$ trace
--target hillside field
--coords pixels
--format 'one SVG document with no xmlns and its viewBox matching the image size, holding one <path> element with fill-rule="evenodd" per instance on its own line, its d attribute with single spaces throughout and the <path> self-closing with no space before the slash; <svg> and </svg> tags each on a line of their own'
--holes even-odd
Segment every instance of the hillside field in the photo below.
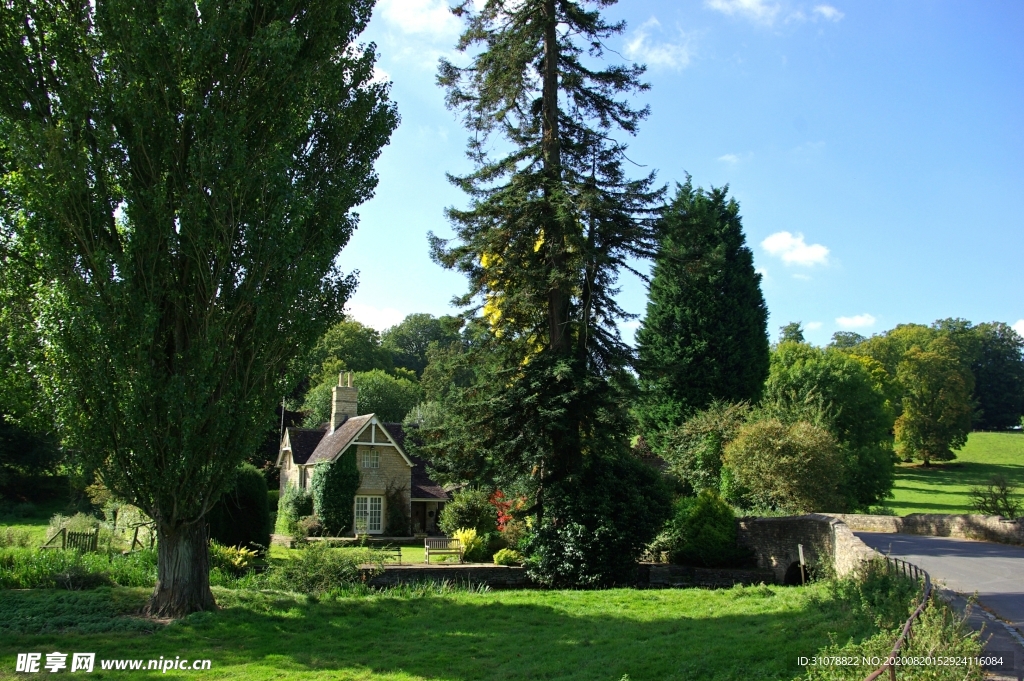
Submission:
<svg viewBox="0 0 1024 681">
<path fill-rule="evenodd" d="M 968 442 L 953 461 L 934 464 L 926 468 L 918 462 L 898 465 L 893 499 L 887 500 L 885 505 L 901 516 L 913 513 L 971 513 L 968 491 L 973 487 L 985 485 L 992 476 L 1002 473 L 1020 492 L 1024 492 L 1024 433 L 1000 433 L 976 432 L 970 434 Z"/>
</svg>

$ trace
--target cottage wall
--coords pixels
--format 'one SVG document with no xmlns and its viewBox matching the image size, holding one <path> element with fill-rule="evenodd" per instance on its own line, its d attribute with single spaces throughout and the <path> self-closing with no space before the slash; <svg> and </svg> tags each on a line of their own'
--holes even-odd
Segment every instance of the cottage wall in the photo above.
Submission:
<svg viewBox="0 0 1024 681">
<path fill-rule="evenodd" d="M 356 464 L 360 472 L 361 483 L 356 495 L 371 495 L 384 496 L 388 489 L 401 489 L 403 502 L 407 516 L 411 515 L 411 477 L 412 469 L 398 451 L 392 446 L 379 446 L 357 445 Z M 376 448 L 380 455 L 380 463 L 379 468 L 363 468 L 363 453 Z M 385 525 L 388 511 L 387 506 L 388 501 L 385 497 L 384 502 L 383 514 Z"/>
<path fill-rule="evenodd" d="M 286 451 L 282 457 L 282 464 L 280 468 L 280 484 L 279 491 L 282 496 L 288 486 L 297 486 L 298 478 L 298 469 L 293 463 L 291 451 Z"/>
</svg>

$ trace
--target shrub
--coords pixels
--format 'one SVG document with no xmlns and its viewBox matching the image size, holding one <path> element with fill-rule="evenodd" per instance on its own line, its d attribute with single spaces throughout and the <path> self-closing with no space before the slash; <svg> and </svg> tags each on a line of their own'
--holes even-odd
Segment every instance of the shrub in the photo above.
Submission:
<svg viewBox="0 0 1024 681">
<path fill-rule="evenodd" d="M 399 486 L 389 483 L 384 495 L 385 499 L 386 515 L 385 534 L 392 537 L 407 536 L 411 534 L 411 519 L 409 511 L 408 488 L 403 485 Z"/>
<path fill-rule="evenodd" d="M 726 444 L 734 438 L 750 412 L 750 406 L 744 403 L 734 404 L 715 402 L 706 409 L 696 413 L 683 424 L 666 435 L 663 456 L 670 466 L 670 470 L 689 486 L 695 494 L 707 489 L 719 491 L 723 452 Z"/>
<path fill-rule="evenodd" d="M 463 548 L 463 559 L 470 562 L 477 562 L 487 559 L 486 553 L 487 547 L 484 537 L 479 536 L 475 528 L 460 528 L 454 532 L 451 536 L 460 541 Z"/>
<path fill-rule="evenodd" d="M 529 537 L 526 547 L 528 556 L 526 563 L 531 579 L 543 585 L 555 587 L 592 587 L 635 584 L 637 564 L 640 555 L 658 532 L 671 512 L 671 495 L 656 471 L 624 452 L 618 455 L 589 457 L 581 470 L 571 478 L 551 486 L 547 489 L 544 522 Z"/>
<path fill-rule="evenodd" d="M 0 528 L 0 548 L 24 548 L 29 547 L 32 543 L 32 537 L 30 532 L 26 530 L 13 527 L 8 527 L 4 528 Z"/>
<path fill-rule="evenodd" d="M 497 509 L 489 502 L 489 494 L 482 489 L 466 488 L 454 493 L 451 501 L 447 502 L 439 515 L 438 526 L 447 536 L 454 536 L 455 532 L 461 528 L 474 528 L 479 535 L 485 535 L 495 531 L 497 527 Z"/>
<path fill-rule="evenodd" d="M 864 657 L 884 659 L 888 656 L 904 622 L 919 601 L 921 590 L 918 583 L 887 569 L 884 560 L 876 559 L 863 566 L 855 576 L 833 582 L 831 597 L 842 603 L 851 611 L 865 614 L 882 631 L 858 644 L 852 640 L 843 645 L 834 642 L 814 655 L 816 659 L 833 659 L 841 657 L 860 659 Z M 932 657 L 938 655 L 968 659 L 980 655 L 982 650 L 978 633 L 971 631 L 964 618 L 955 614 L 948 604 L 933 594 L 932 600 L 913 626 L 913 633 L 900 653 L 900 657 Z M 861 681 L 872 669 L 847 665 L 825 665 L 809 666 L 801 681 Z M 925 678 L 936 681 L 982 681 L 982 671 L 980 666 L 969 667 L 965 675 L 964 667 L 951 666 L 918 667 L 928 673 L 906 678 Z"/>
<path fill-rule="evenodd" d="M 296 522 L 294 536 L 303 538 L 324 536 L 325 530 L 319 518 L 314 515 L 300 517 Z"/>
<path fill-rule="evenodd" d="M 370 562 L 380 563 L 375 553 L 369 550 L 332 549 L 323 542 L 309 543 L 291 559 L 276 564 L 267 572 L 266 583 L 273 588 L 321 595 L 361 581 L 360 565 Z"/>
<path fill-rule="evenodd" d="M 257 555 L 255 551 L 243 547 L 231 546 L 225 546 L 215 541 L 211 541 L 209 545 L 209 563 L 211 569 L 217 569 L 236 577 L 240 576 L 250 569 Z"/>
<path fill-rule="evenodd" d="M 735 518 L 731 507 L 712 491 L 706 490 L 695 498 L 687 498 L 678 503 L 671 524 L 672 540 L 667 548 L 673 561 L 708 567 L 726 567 L 737 566 L 745 561 L 746 554 L 737 547 L 737 531 Z"/>
<path fill-rule="evenodd" d="M 746 507 L 761 507 L 792 512 L 827 511 L 834 512 L 846 510 L 846 499 L 842 491 L 846 477 L 845 460 L 834 437 L 824 428 L 802 420 L 788 425 L 774 417 L 743 425 L 735 439 L 726 448 L 724 461 L 734 479 L 730 489 L 741 489 L 744 497 L 737 500 Z"/>
<path fill-rule="evenodd" d="M 279 500 L 278 512 L 275 529 L 278 534 L 296 535 L 297 531 L 296 524 L 299 519 L 313 514 L 313 500 L 311 495 L 306 491 L 293 486 L 287 486 L 284 493 Z"/>
<path fill-rule="evenodd" d="M 523 557 L 516 551 L 512 549 L 505 548 L 496 552 L 493 557 L 493 561 L 495 565 L 509 566 L 516 565 L 521 565 L 523 561 Z"/>
<path fill-rule="evenodd" d="M 213 506 L 207 516 L 211 538 L 225 546 L 246 547 L 264 552 L 270 543 L 270 524 L 268 506 L 268 496 L 265 478 L 258 468 L 247 462 L 238 467 L 233 485 Z"/>
<path fill-rule="evenodd" d="M 970 490 L 971 508 L 981 514 L 1001 516 L 1012 521 L 1020 516 L 1020 498 L 1015 498 L 1016 490 L 1003 475 L 997 475 L 990 478 L 987 487 L 975 487 Z"/>
<path fill-rule="evenodd" d="M 83 513 L 77 513 L 72 516 L 65 516 L 58 513 L 51 517 L 47 531 L 47 539 L 53 536 L 63 528 L 70 532 L 87 532 L 95 530 L 100 524 L 100 520 L 94 516 Z"/>
<path fill-rule="evenodd" d="M 336 536 L 353 528 L 354 499 L 355 494 L 360 484 L 360 474 L 357 467 L 355 446 L 349 446 L 333 463 L 320 463 L 315 466 L 311 484 L 314 509 L 327 534 Z"/>
<path fill-rule="evenodd" d="M 276 513 L 278 509 L 279 496 L 280 494 L 279 490 L 274 489 L 272 490 L 268 490 L 267 494 L 268 500 L 268 512 Z"/>
<path fill-rule="evenodd" d="M 499 532 L 507 547 L 518 550 L 520 550 L 528 540 L 530 533 L 530 529 L 525 521 L 517 518 L 512 518 L 506 522 L 504 528 Z"/>
</svg>

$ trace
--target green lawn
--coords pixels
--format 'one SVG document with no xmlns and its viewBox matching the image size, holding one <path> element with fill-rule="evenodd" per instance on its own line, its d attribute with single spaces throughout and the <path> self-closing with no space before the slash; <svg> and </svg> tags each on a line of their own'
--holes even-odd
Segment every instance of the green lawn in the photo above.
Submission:
<svg viewBox="0 0 1024 681">
<path fill-rule="evenodd" d="M 956 460 L 924 467 L 918 463 L 898 465 L 894 497 L 885 504 L 901 516 L 911 513 L 971 513 L 967 491 L 976 486 L 984 486 L 993 475 L 1002 474 L 1024 492 L 1024 433 L 983 433 L 971 433 L 965 447 L 957 453 Z"/>
<path fill-rule="evenodd" d="M 837 632 L 839 642 L 872 634 L 870 621 L 833 600 L 826 584 L 803 587 L 754 587 L 720 590 L 505 591 L 481 593 L 361 595 L 321 602 L 294 594 L 214 589 L 222 609 L 163 626 L 131 615 L 145 602 L 146 589 L 103 589 L 79 592 L 36 590 L 4 592 L 0 598 L 0 678 L 12 678 L 16 653 L 95 652 L 98 659 L 208 658 L 213 661 L 210 672 L 167 672 L 166 677 L 237 679 L 303 678 L 308 679 L 567 679 L 620 681 L 627 673 L 632 681 L 672 679 L 792 679 L 802 671 L 795 663 L 798 655 L 811 655 L 829 642 L 829 632 Z M 101 671 L 98 664 L 92 678 L 140 678 L 156 673 Z"/>
</svg>

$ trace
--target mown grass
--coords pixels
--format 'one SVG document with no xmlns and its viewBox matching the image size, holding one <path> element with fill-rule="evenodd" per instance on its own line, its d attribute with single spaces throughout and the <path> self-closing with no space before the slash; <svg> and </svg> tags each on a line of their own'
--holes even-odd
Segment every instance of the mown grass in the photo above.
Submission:
<svg viewBox="0 0 1024 681">
<path fill-rule="evenodd" d="M 866 638 L 876 632 L 870 618 L 836 599 L 826 584 L 803 587 L 741 587 L 718 591 L 697 590 L 517 591 L 492 592 L 405 590 L 377 594 L 362 592 L 325 601 L 289 593 L 214 589 L 221 610 L 197 614 L 165 626 L 134 616 L 145 601 L 147 590 L 116 588 L 77 592 L 43 590 L 5 592 L 0 603 L 0 677 L 12 677 L 17 652 L 97 652 L 97 659 L 181 657 L 212 659 L 210 672 L 167 672 L 168 677 L 239 679 L 368 679 L 393 681 L 419 679 L 596 679 L 641 681 L 645 679 L 791 679 L 801 673 L 796 657 L 813 653 L 829 643 L 830 631 L 841 641 Z M 95 678 L 146 677 L 146 672 L 97 671 Z"/>
<path fill-rule="evenodd" d="M 985 486 L 993 475 L 1003 475 L 1024 493 L 1024 433 L 991 433 L 977 432 L 971 433 L 964 448 L 958 452 L 956 460 L 923 467 L 918 463 L 898 465 L 893 498 L 885 504 L 899 515 L 914 513 L 972 513 L 968 494 L 972 487 Z"/>
</svg>

